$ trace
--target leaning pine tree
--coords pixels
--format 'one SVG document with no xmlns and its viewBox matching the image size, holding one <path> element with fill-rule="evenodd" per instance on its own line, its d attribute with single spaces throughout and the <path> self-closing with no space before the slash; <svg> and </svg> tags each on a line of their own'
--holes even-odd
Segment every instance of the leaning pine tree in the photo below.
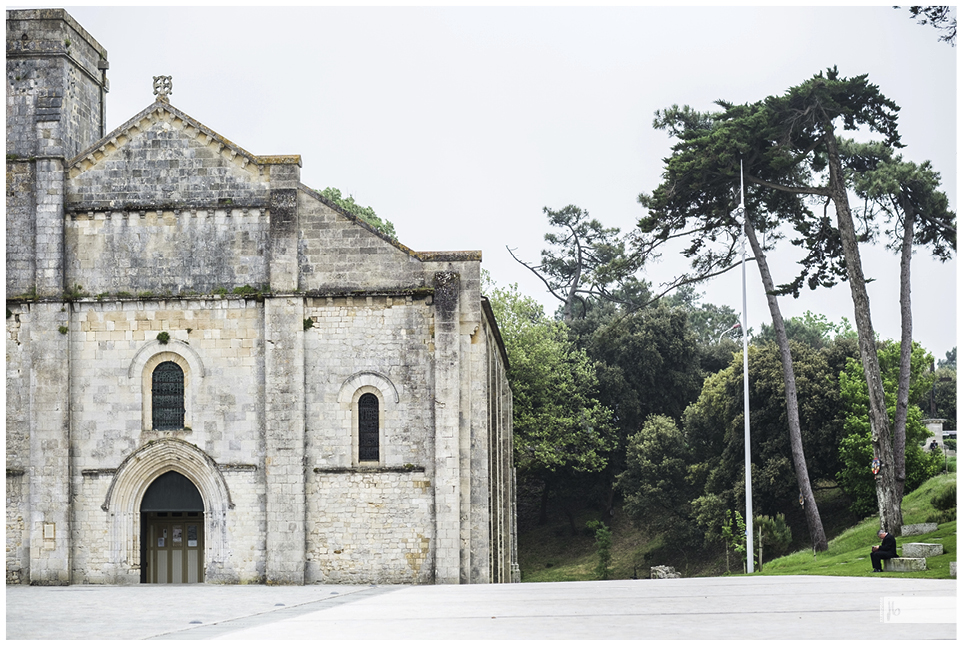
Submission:
<svg viewBox="0 0 963 650">
<path fill-rule="evenodd" d="M 750 188 L 745 199 L 747 210 L 741 224 L 735 213 L 739 200 L 741 151 L 745 149 L 748 167 L 765 165 L 767 114 L 763 106 L 736 106 L 720 103 L 726 111 L 714 114 L 696 112 L 687 107 L 674 107 L 658 113 L 654 126 L 668 131 L 679 139 L 666 166 L 663 183 L 650 195 L 643 194 L 638 198 L 650 213 L 640 221 L 636 250 L 643 259 L 655 257 L 664 244 L 682 236 L 691 242 L 685 253 L 692 261 L 693 273 L 674 279 L 675 285 L 701 281 L 735 268 L 737 264 L 740 230 L 744 230 L 764 284 L 782 364 L 790 445 L 798 486 L 804 500 L 808 528 L 815 550 L 827 550 L 828 543 L 813 493 L 803 446 L 795 379 L 788 339 L 777 298 L 777 290 L 767 263 L 767 249 L 760 245 L 757 229 L 767 233 L 770 245 L 778 238 L 779 220 L 806 221 L 812 216 L 798 196 L 759 187 Z M 794 170 L 783 173 L 773 170 L 769 173 L 784 182 L 795 180 Z M 718 242 L 728 242 L 720 248 Z"/>
</svg>

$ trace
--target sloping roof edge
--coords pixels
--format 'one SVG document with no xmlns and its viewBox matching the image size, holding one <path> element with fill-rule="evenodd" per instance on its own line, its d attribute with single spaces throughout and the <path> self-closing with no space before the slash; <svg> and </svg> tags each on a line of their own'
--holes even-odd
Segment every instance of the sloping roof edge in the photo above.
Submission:
<svg viewBox="0 0 963 650">
<path fill-rule="evenodd" d="M 392 238 L 365 221 L 345 210 L 327 199 L 317 190 L 300 183 L 299 188 L 310 194 L 326 206 L 371 232 L 408 255 L 420 260 L 436 262 L 442 261 L 482 261 L 482 251 L 454 251 L 424 252 L 414 251 L 397 240 Z"/>
</svg>

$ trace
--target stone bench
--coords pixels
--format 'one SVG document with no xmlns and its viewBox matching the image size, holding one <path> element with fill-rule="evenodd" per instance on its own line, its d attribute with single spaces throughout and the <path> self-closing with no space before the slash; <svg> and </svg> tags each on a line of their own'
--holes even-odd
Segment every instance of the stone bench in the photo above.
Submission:
<svg viewBox="0 0 963 650">
<path fill-rule="evenodd" d="M 883 568 L 884 572 L 909 572 L 926 570 L 926 558 L 904 557 L 891 558 L 884 559 L 883 564 Z"/>
<path fill-rule="evenodd" d="M 937 531 L 937 523 L 930 522 L 928 523 L 914 524 L 902 526 L 901 530 L 900 537 L 914 536 Z"/>
<path fill-rule="evenodd" d="M 941 555 L 944 553 L 943 545 L 932 543 L 902 543 L 902 556 L 908 558 L 923 558 Z"/>
</svg>

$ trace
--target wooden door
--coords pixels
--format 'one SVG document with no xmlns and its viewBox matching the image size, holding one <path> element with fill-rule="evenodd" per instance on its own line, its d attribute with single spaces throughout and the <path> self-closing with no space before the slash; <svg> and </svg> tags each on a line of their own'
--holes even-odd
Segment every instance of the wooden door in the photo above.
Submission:
<svg viewBox="0 0 963 650">
<path fill-rule="evenodd" d="M 165 584 L 197 583 L 203 581 L 203 550 L 204 546 L 202 513 L 163 512 L 143 513 L 147 518 L 146 527 L 147 582 Z"/>
</svg>

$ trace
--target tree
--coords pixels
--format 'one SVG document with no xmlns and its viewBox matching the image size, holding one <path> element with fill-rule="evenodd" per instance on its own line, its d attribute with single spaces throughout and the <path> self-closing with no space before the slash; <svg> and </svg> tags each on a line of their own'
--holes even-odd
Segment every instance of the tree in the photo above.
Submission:
<svg viewBox="0 0 963 650">
<path fill-rule="evenodd" d="M 389 221 L 380 219 L 372 208 L 357 204 L 353 196 L 349 195 L 347 198 L 343 198 L 340 189 L 329 187 L 320 192 L 322 197 L 350 215 L 367 223 L 384 234 L 393 239 L 397 238 L 394 225 Z"/>
<path fill-rule="evenodd" d="M 930 392 L 925 395 L 921 401 L 917 404 L 928 418 L 944 420 L 943 427 L 944 431 L 957 431 L 957 373 L 954 367 L 938 367 L 930 372 L 935 376 Z"/>
<path fill-rule="evenodd" d="M 949 259 L 956 247 L 956 216 L 948 207 L 948 199 L 940 189 L 940 177 L 927 161 L 920 165 L 904 161 L 889 147 L 880 143 L 860 144 L 844 139 L 840 144 L 840 150 L 852 177 L 852 185 L 858 196 L 864 200 L 863 221 L 877 226 L 868 233 L 873 236 L 882 224 L 892 225 L 893 232 L 887 246 L 900 253 L 900 300 L 901 330 L 899 376 L 893 432 L 893 449 L 897 499 L 901 502 L 905 486 L 906 424 L 909 405 L 909 387 L 912 343 L 911 262 L 914 247 L 932 247 L 934 256 L 943 261 Z"/>
<path fill-rule="evenodd" d="M 837 336 L 850 336 L 855 337 L 855 333 L 852 329 L 848 320 L 844 317 L 839 325 L 831 322 L 823 315 L 808 311 L 801 317 L 792 317 L 785 321 L 786 332 L 789 339 L 801 342 L 814 349 L 821 349 L 832 343 Z M 765 323 L 761 326 L 759 334 L 751 340 L 755 344 L 775 343 L 775 334 L 771 326 Z"/>
<path fill-rule="evenodd" d="M 515 284 L 503 290 L 483 278 L 509 358 L 508 379 L 513 392 L 513 421 L 515 465 L 519 473 L 531 475 L 544 482 L 542 502 L 543 512 L 550 490 L 563 486 L 569 476 L 603 471 L 608 461 L 608 455 L 614 444 L 612 433 L 612 413 L 598 401 L 598 384 L 595 365 L 584 352 L 570 342 L 566 326 L 545 316 L 542 306 L 531 298 L 521 295 Z"/>
<path fill-rule="evenodd" d="M 839 383 L 844 405 L 845 423 L 844 428 L 845 436 L 839 444 L 839 456 L 843 466 L 837 474 L 839 484 L 852 500 L 851 508 L 856 515 L 864 516 L 878 507 L 875 501 L 880 494 L 873 484 L 877 481 L 871 470 L 871 461 L 876 458 L 869 417 L 869 400 L 864 376 L 858 360 L 851 359 L 845 371 L 839 374 Z M 942 469 L 942 456 L 929 455 L 920 448 L 920 443 L 929 435 L 923 423 L 923 413 L 916 404 L 930 388 L 934 377 L 925 371 L 932 362 L 932 356 L 915 342 L 912 351 L 910 398 L 915 404 L 908 409 L 906 431 L 906 490 L 911 491 Z M 885 384 L 889 417 L 895 418 L 900 369 L 900 344 L 892 341 L 880 345 L 879 358 Z"/>
<path fill-rule="evenodd" d="M 848 198 L 847 180 L 836 132 L 837 124 L 848 130 L 865 127 L 882 135 L 884 146 L 901 147 L 896 118 L 899 107 L 880 93 L 878 87 L 868 83 L 866 75 L 849 79 L 840 78 L 836 69 L 832 68 L 791 89 L 784 96 L 767 98 L 766 105 L 773 113 L 773 123 L 779 126 L 776 142 L 788 157 L 803 162 L 811 171 L 827 171 L 825 184 L 791 186 L 769 185 L 787 192 L 822 196 L 831 201 L 835 209 L 838 237 L 852 296 L 861 357 L 869 393 L 869 414 L 874 450 L 882 465 L 876 485 L 882 528 L 897 530 L 902 523 L 900 505 L 901 497 L 896 484 L 897 468 L 876 348 L 875 333 L 872 325 L 869 300 L 858 247 L 859 242 Z M 824 237 L 822 243 L 832 242 L 836 237 Z"/>
<path fill-rule="evenodd" d="M 944 358 L 937 361 L 935 367 L 931 366 L 930 372 L 935 374 L 932 390 L 918 404 L 928 418 L 944 420 L 943 429 L 947 431 L 957 431 L 957 383 L 956 360 L 956 346 L 946 353 Z"/>
<path fill-rule="evenodd" d="M 569 205 L 559 211 L 543 208 L 551 226 L 559 231 L 547 233 L 543 238 L 550 246 L 542 251 L 541 265 L 531 265 L 517 258 L 512 249 L 507 248 L 513 258 L 538 276 L 545 284 L 551 294 L 562 303 L 562 320 L 569 324 L 576 315 L 584 317 L 586 310 L 585 301 L 587 297 L 603 298 L 608 301 L 621 304 L 626 296 L 614 290 L 633 280 L 637 267 L 625 254 L 624 245 L 617 228 L 605 228 L 598 220 L 590 219 L 589 213 L 574 205 Z"/>
<path fill-rule="evenodd" d="M 693 516 L 707 532 L 721 525 L 719 518 L 727 508 L 735 507 L 744 496 L 743 384 L 741 359 L 735 357 L 726 369 L 707 378 L 699 398 L 685 410 L 683 429 L 692 457 L 691 475 L 704 477 L 698 485 L 701 496 L 693 502 Z M 774 516 L 798 505 L 799 488 L 793 465 L 794 452 L 786 435 L 788 417 L 780 351 L 775 344 L 749 348 L 750 395 L 751 441 L 754 506 L 763 514 Z M 846 351 L 854 352 L 851 343 L 844 340 L 817 351 L 797 341 L 790 342 L 798 386 L 799 414 L 808 470 L 812 480 L 832 479 L 840 468 L 837 454 L 842 426 L 837 416 L 842 406 L 837 382 L 839 358 L 845 359 Z"/>
<path fill-rule="evenodd" d="M 609 565 L 611 560 L 612 532 L 610 528 L 600 521 L 594 520 L 586 523 L 586 527 L 590 530 L 594 532 L 596 543 L 596 552 L 598 557 L 598 561 L 595 570 L 595 577 L 600 580 L 605 580 L 609 579 L 611 572 Z"/>
<path fill-rule="evenodd" d="M 909 10 L 912 17 L 917 19 L 917 23 L 923 25 L 928 24 L 942 32 L 938 41 L 949 43 L 951 46 L 955 46 L 956 38 L 956 18 L 954 14 L 955 8 L 948 6 L 910 6 Z"/>
<path fill-rule="evenodd" d="M 627 446 L 626 469 L 617 477 L 617 484 L 625 499 L 624 508 L 631 520 L 641 529 L 676 537 L 683 535 L 686 529 L 691 526 L 689 514 L 690 501 L 698 494 L 693 491 L 688 469 L 691 457 L 686 440 L 672 419 L 663 415 L 653 415 L 648 418 L 641 430 L 630 438 Z"/>
<path fill-rule="evenodd" d="M 702 381 L 698 350 L 684 311 L 659 305 L 626 314 L 622 309 L 608 310 L 610 303 L 602 308 L 610 317 L 599 322 L 596 330 L 582 332 L 579 339 L 586 353 L 597 363 L 601 402 L 612 411 L 616 443 L 609 454 L 605 491 L 606 512 L 610 514 L 615 494 L 616 476 L 624 470 L 628 439 L 642 429 L 647 418 L 653 415 L 665 415 L 678 420 L 686 407 L 698 394 Z M 576 327 L 583 322 L 576 321 Z"/>
<path fill-rule="evenodd" d="M 957 349 L 955 345 L 954 348 L 946 353 L 944 359 L 941 359 L 936 362 L 938 368 L 947 368 L 955 370 L 956 368 L 956 361 Z"/>
<path fill-rule="evenodd" d="M 828 546 L 813 495 L 802 447 L 792 361 L 776 291 L 766 260 L 766 247 L 760 245 L 756 229 L 768 233 L 772 241 L 778 239 L 777 215 L 796 223 L 808 223 L 811 213 L 797 195 L 762 187 L 744 196 L 740 188 L 739 200 L 750 208 L 739 224 L 735 214 L 736 202 L 733 187 L 741 187 L 735 166 L 741 150 L 750 150 L 750 164 L 758 158 L 766 164 L 765 176 L 787 183 L 798 182 L 802 174 L 777 158 L 776 164 L 764 159 L 772 132 L 778 128 L 770 122 L 770 112 L 764 104 L 738 107 L 724 102 L 718 102 L 725 110 L 722 114 L 699 113 L 688 107 L 675 106 L 656 114 L 655 127 L 667 130 L 679 139 L 666 163 L 663 183 L 651 195 L 641 194 L 639 200 L 650 213 L 639 222 L 638 255 L 644 259 L 652 257 L 660 246 L 678 237 L 690 238 L 691 244 L 683 253 L 692 260 L 693 274 L 680 276 L 673 282 L 678 285 L 706 279 L 734 268 L 740 229 L 745 233 L 765 287 L 775 336 L 782 354 L 789 420 L 789 435 L 794 451 L 794 463 L 800 490 L 811 507 L 807 510 L 808 524 L 818 549 L 825 550 Z M 824 257 L 818 276 L 824 284 L 840 273 L 838 266 Z M 809 271 L 808 266 L 794 282 L 798 284 Z M 721 240 L 728 242 L 719 251 L 715 245 Z"/>
<path fill-rule="evenodd" d="M 661 304 L 671 307 L 676 307 L 686 312 L 688 324 L 694 335 L 699 349 L 699 363 L 702 370 L 703 378 L 727 367 L 741 343 L 737 345 L 736 340 L 742 341 L 741 318 L 731 307 L 699 302 L 703 294 L 695 292 L 694 285 L 683 285 L 672 294 L 660 300 Z"/>
</svg>

